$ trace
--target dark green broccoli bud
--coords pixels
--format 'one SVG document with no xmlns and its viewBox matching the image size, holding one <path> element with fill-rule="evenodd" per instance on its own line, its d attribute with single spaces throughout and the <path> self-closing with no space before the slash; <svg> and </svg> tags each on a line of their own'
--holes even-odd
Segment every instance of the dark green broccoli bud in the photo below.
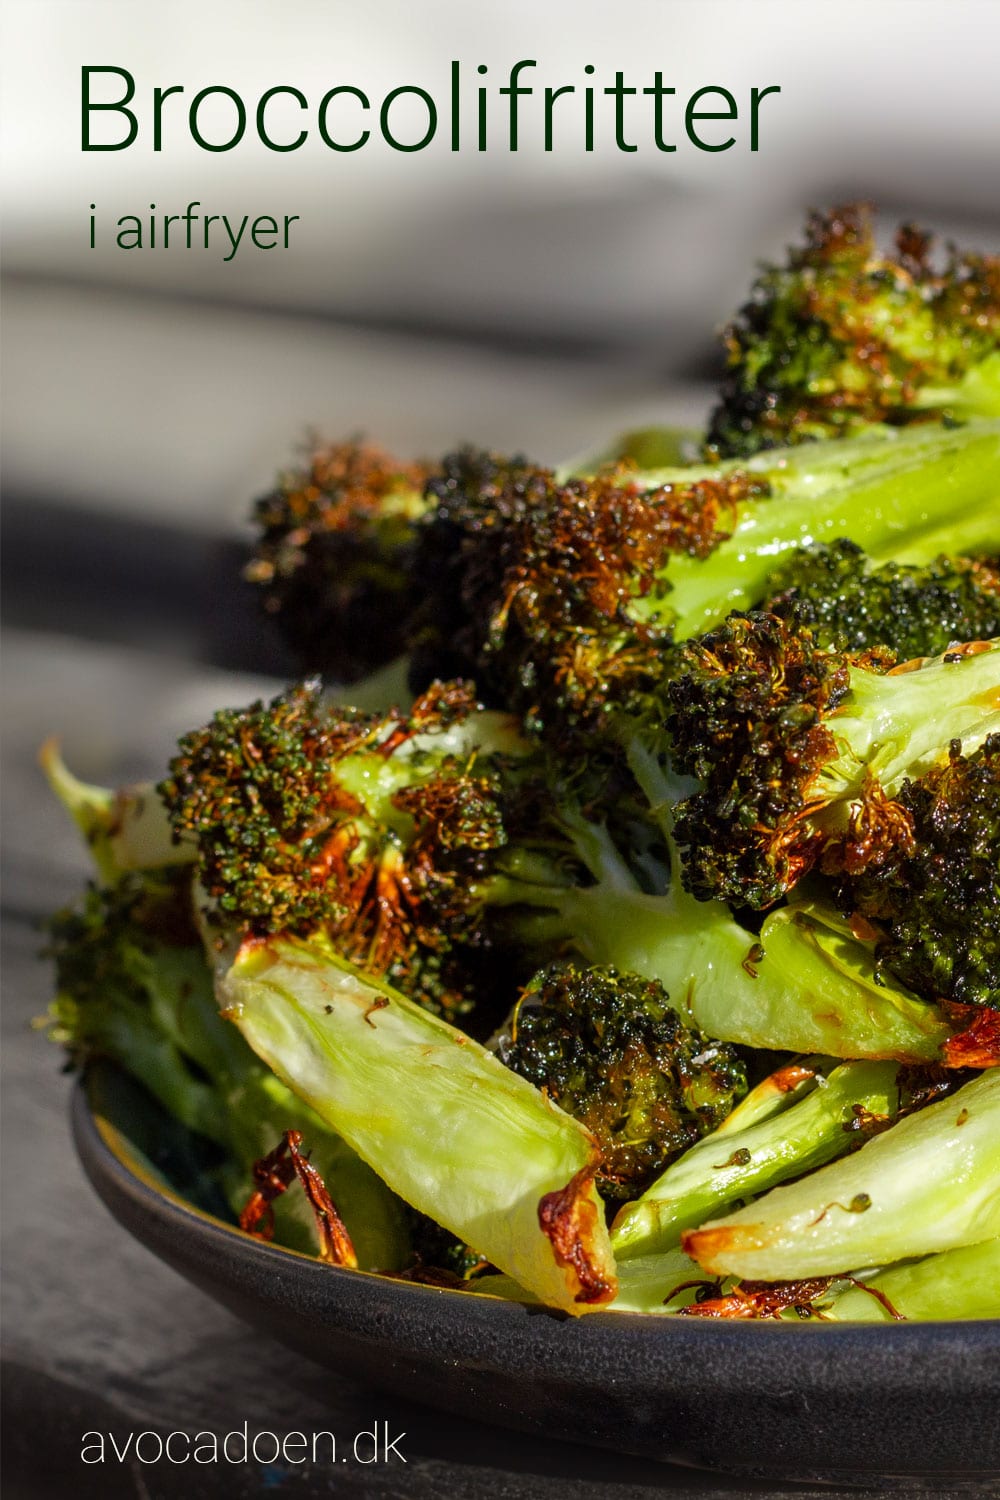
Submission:
<svg viewBox="0 0 1000 1500">
<path fill-rule="evenodd" d="M 404 652 L 406 622 L 419 595 L 412 567 L 417 521 L 424 512 L 423 488 L 429 471 L 423 463 L 401 463 L 377 448 L 352 443 L 315 448 L 305 466 L 282 475 L 277 488 L 256 503 L 252 517 L 260 535 L 244 576 L 259 589 L 263 608 L 272 616 L 306 670 L 324 673 L 337 680 L 354 681 Z"/>
<path fill-rule="evenodd" d="M 405 714 L 369 714 L 330 705 L 311 681 L 265 704 L 217 713 L 209 725 L 184 736 L 160 792 L 177 836 L 197 845 L 197 876 L 211 904 L 209 915 L 220 927 L 262 936 L 284 933 L 326 936 L 339 954 L 373 974 L 389 978 L 428 1006 L 446 1013 L 468 1010 L 471 1001 L 453 961 L 452 944 L 474 938 L 467 919 L 469 884 L 481 871 L 484 854 L 505 840 L 500 798 L 501 771 L 509 759 L 528 752 L 507 716 L 477 713 L 472 690 L 460 683 L 434 685 Z"/>
<path fill-rule="evenodd" d="M 708 432 L 709 447 L 723 456 L 745 456 L 763 449 L 810 439 L 848 435 L 876 424 L 904 424 L 938 418 L 953 420 L 1000 413 L 1000 258 L 950 251 L 940 270 L 932 262 L 930 237 L 907 225 L 897 233 L 895 255 L 882 255 L 875 246 L 869 206 L 849 205 L 809 219 L 805 247 L 790 250 L 787 265 L 764 268 L 750 298 L 727 331 L 728 371 Z"/>
<path fill-rule="evenodd" d="M 734 1048 L 710 1039 L 683 1022 L 659 982 L 604 967 L 584 967 L 565 962 L 551 965 L 536 976 L 524 991 L 498 1051 L 506 1065 L 536 1085 L 591 1132 L 601 1152 L 596 1184 L 606 1200 L 629 1201 L 642 1193 L 667 1164 L 722 1121 L 747 1090 L 745 1068 Z"/>
<path fill-rule="evenodd" d="M 947 760 L 917 779 L 905 779 L 895 796 L 898 836 L 890 845 L 882 845 L 858 873 L 839 872 L 835 882 L 837 904 L 853 919 L 859 918 L 874 930 L 877 972 L 894 976 L 920 995 L 964 1006 L 988 1006 L 1000 1011 L 1000 734 L 993 734 L 973 753 L 966 756 L 958 739 L 951 745 Z M 856 827 L 863 820 L 861 810 L 855 816 Z"/>
<path fill-rule="evenodd" d="M 878 647 L 891 651 L 898 662 L 942 653 L 954 642 L 990 639 L 1000 635 L 1000 571 L 988 562 L 942 555 L 923 567 L 890 562 L 874 567 L 856 543 L 843 539 L 828 545 L 818 545 L 795 552 L 776 570 L 772 583 L 773 594 L 762 607 L 797 628 L 807 627 L 818 647 L 852 654 Z"/>
<path fill-rule="evenodd" d="M 667 687 L 676 768 L 703 784 L 677 808 L 675 832 L 685 854 L 685 882 L 702 899 L 717 897 L 759 909 L 772 905 L 847 834 L 852 807 L 875 785 L 884 800 L 891 797 L 904 778 L 947 754 L 950 741 L 958 735 L 973 749 L 1000 726 L 1000 642 L 946 652 L 943 656 L 888 673 L 876 657 L 862 664 L 842 654 L 818 649 L 809 630 L 797 630 L 773 614 L 733 615 L 724 626 L 683 647 L 681 669 Z M 894 838 L 892 812 L 867 830 L 864 858 L 871 859 L 882 841 Z M 865 803 L 874 816 L 882 804 L 870 793 Z"/>
</svg>

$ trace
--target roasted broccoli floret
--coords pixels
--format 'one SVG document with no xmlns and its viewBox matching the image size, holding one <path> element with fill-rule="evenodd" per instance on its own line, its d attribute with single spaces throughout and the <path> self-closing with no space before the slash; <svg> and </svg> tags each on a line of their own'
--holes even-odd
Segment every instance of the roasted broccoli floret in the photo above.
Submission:
<svg viewBox="0 0 1000 1500">
<path fill-rule="evenodd" d="M 606 1200 L 627 1201 L 640 1194 L 668 1163 L 713 1128 L 728 1114 L 746 1089 L 746 1068 L 733 1048 L 711 1040 L 683 1022 L 660 983 L 606 968 L 563 962 L 544 968 L 525 988 L 499 1045 L 499 1055 L 506 1065 L 535 1084 L 593 1135 L 601 1152 L 596 1184 Z"/>
<path fill-rule="evenodd" d="M 301 687 L 267 705 L 223 714 L 185 739 L 162 793 L 179 836 L 193 859 L 221 945 L 234 933 L 260 938 L 295 932 L 375 978 L 387 975 L 411 998 L 486 1037 L 511 1006 L 509 986 L 545 962 L 569 953 L 662 983 L 680 1012 L 710 1036 L 761 1047 L 918 1061 L 934 1059 L 950 1031 L 939 1011 L 900 988 L 875 985 L 869 953 L 824 917 L 785 909 L 772 915 L 758 936 L 740 925 L 722 902 L 700 903 L 669 876 L 677 855 L 670 849 L 670 788 L 657 758 L 635 741 L 627 750 L 628 768 L 646 803 L 645 841 L 623 852 L 610 831 L 620 818 L 585 812 L 559 760 L 518 734 L 509 716 L 475 710 L 467 689 L 437 685 L 406 716 L 356 716 L 325 705 L 316 687 Z"/>
<path fill-rule="evenodd" d="M 417 521 L 427 508 L 422 494 L 429 469 L 422 463 L 401 463 L 378 448 L 348 442 L 315 448 L 304 466 L 282 475 L 275 490 L 257 501 L 252 518 L 260 534 L 245 578 L 259 589 L 261 601 L 308 672 L 321 672 L 336 680 L 354 681 L 404 652 L 406 623 L 420 593 L 412 565 Z"/>
<path fill-rule="evenodd" d="M 808 627 L 816 644 L 825 649 L 857 654 L 879 646 L 901 661 L 941 654 L 953 643 L 1000 637 L 1000 574 L 996 562 L 943 555 L 922 566 L 888 562 L 875 567 L 855 543 L 843 539 L 828 545 L 818 545 L 795 552 L 776 571 L 772 581 L 773 593 L 762 607 L 796 627 Z"/>
<path fill-rule="evenodd" d="M 896 235 L 895 254 L 881 254 L 875 244 L 869 207 L 851 204 L 809 219 L 805 247 L 791 249 L 786 265 L 766 267 L 753 287 L 752 297 L 725 333 L 729 366 L 708 433 L 708 444 L 722 456 L 742 456 L 805 439 L 837 437 L 880 424 L 903 424 L 943 417 L 950 420 L 1000 413 L 1000 257 L 950 251 L 940 267 L 933 262 L 931 237 L 908 225 Z"/>
<path fill-rule="evenodd" d="M 586 818 L 568 802 L 552 801 L 548 818 L 529 819 L 487 858 L 487 873 L 469 890 L 481 925 L 496 933 L 498 946 L 537 959 L 574 953 L 590 963 L 659 982 L 682 1017 L 711 1037 L 761 1048 L 914 1061 L 935 1061 L 950 1030 L 940 1011 L 898 985 L 878 985 L 870 952 L 832 907 L 789 905 L 770 914 L 758 932 L 748 931 L 722 901 L 699 902 L 670 871 L 679 867 L 670 829 L 672 788 L 655 757 L 635 743 L 629 759 L 661 831 L 661 846 L 647 848 L 641 873 L 629 865 L 604 824 Z"/>
<path fill-rule="evenodd" d="M 670 645 L 723 620 L 731 609 L 757 604 L 770 592 L 775 568 L 806 539 L 825 542 L 848 534 L 878 562 L 897 556 L 930 563 L 944 547 L 983 551 L 998 542 L 995 499 L 1000 487 L 1000 425 L 982 424 L 956 432 L 927 428 L 885 439 L 811 445 L 737 464 L 642 473 L 628 466 L 565 479 L 548 470 L 469 451 L 450 456 L 429 486 L 437 507 L 422 525 L 419 570 L 426 592 L 420 637 L 433 662 L 435 641 L 453 665 L 456 656 L 486 694 L 525 715 L 528 725 L 559 740 L 602 727 L 609 717 L 649 713 Z"/>
<path fill-rule="evenodd" d="M 950 746 L 948 758 L 917 780 L 906 779 L 894 795 L 896 837 L 879 849 L 858 873 L 840 873 L 835 880 L 836 899 L 848 917 L 861 919 L 873 929 L 878 973 L 893 976 L 919 994 L 953 1002 L 957 1007 L 986 1006 L 1000 1012 L 1000 734 L 992 734 L 974 754 L 965 756 L 958 738 Z"/>
<path fill-rule="evenodd" d="M 401 1206 L 380 1180 L 321 1119 L 255 1056 L 236 1028 L 221 1018 L 214 995 L 211 971 L 193 923 L 189 870 L 177 868 L 126 874 L 114 886 L 89 889 L 78 906 L 59 913 L 49 924 L 50 952 L 55 961 L 57 994 L 51 1010 L 53 1038 L 66 1046 L 75 1065 L 81 1066 L 98 1057 L 112 1060 L 141 1082 L 175 1119 L 219 1147 L 218 1183 L 236 1214 L 252 1193 L 254 1164 L 272 1149 L 286 1130 L 297 1129 L 344 1217 L 359 1264 L 370 1269 L 395 1269 L 405 1263 L 410 1247 Z M 316 1226 L 304 1197 L 290 1192 L 276 1206 L 280 1241 L 302 1249 L 316 1250 Z"/>
<path fill-rule="evenodd" d="M 315 681 L 297 686 L 270 703 L 217 713 L 209 724 L 184 736 L 160 791 L 176 834 L 196 855 L 199 881 L 210 903 L 209 916 L 225 933 L 320 935 L 343 957 L 402 986 L 407 994 L 443 1014 L 466 1013 L 488 977 L 482 964 L 468 971 L 456 959 L 452 946 L 464 940 L 470 948 L 480 937 L 467 921 L 469 883 L 482 873 L 484 856 L 506 839 L 501 805 L 502 777 L 508 763 L 529 752 L 508 715 L 477 713 L 472 691 L 462 683 L 435 684 L 406 713 L 367 714 L 329 704 Z"/>
<path fill-rule="evenodd" d="M 896 841 L 897 810 L 892 796 L 904 779 L 947 755 L 950 742 L 958 736 L 972 751 L 1000 726 L 1000 642 L 974 644 L 887 672 L 877 657 L 861 665 L 840 652 L 819 650 L 809 630 L 796 630 L 778 616 L 762 613 L 731 616 L 724 626 L 684 646 L 683 667 L 668 684 L 674 765 L 701 785 L 678 805 L 675 828 L 689 890 L 703 899 L 716 897 L 760 909 L 772 905 L 822 858 L 838 847 L 844 867 L 859 869 Z M 851 817 L 857 803 L 864 809 L 860 820 Z"/>
</svg>

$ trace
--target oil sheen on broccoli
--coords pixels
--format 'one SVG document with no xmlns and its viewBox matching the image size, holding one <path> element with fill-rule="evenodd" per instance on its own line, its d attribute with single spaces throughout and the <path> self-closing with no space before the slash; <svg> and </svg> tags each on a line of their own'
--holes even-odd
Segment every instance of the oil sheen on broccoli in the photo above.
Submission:
<svg viewBox="0 0 1000 1500">
<path fill-rule="evenodd" d="M 1000 573 L 995 562 L 943 555 L 922 566 L 888 562 L 875 567 L 855 543 L 843 538 L 834 543 L 799 549 L 776 570 L 772 582 L 773 593 L 764 606 L 765 610 L 810 631 L 816 644 L 824 649 L 857 654 L 879 646 L 899 662 L 943 653 L 953 643 L 991 639 L 1000 635 Z"/>
<path fill-rule="evenodd" d="M 723 1120 L 746 1090 L 745 1066 L 733 1048 L 711 1040 L 681 1020 L 660 983 L 604 967 L 589 967 L 563 962 L 542 970 L 525 989 L 499 1048 L 503 1062 L 536 1085 L 589 1130 L 601 1151 L 597 1185 L 605 1199 L 626 1202 L 639 1195 L 668 1163 Z"/>
<path fill-rule="evenodd" d="M 528 727 L 558 740 L 593 732 L 620 715 L 651 717 L 670 646 L 723 621 L 732 609 L 758 605 L 773 589 L 774 572 L 809 538 L 818 545 L 848 536 L 878 564 L 894 559 L 929 565 L 945 548 L 976 553 L 1000 543 L 995 515 L 1000 483 L 1000 424 L 982 423 L 956 432 L 933 426 L 886 438 L 808 445 L 738 463 L 643 473 L 625 464 L 593 474 L 564 477 L 518 460 L 466 449 L 447 458 L 428 488 L 437 505 L 422 525 L 418 560 L 426 600 L 416 623 L 416 673 L 462 668 L 486 696 L 523 714 Z"/>
</svg>

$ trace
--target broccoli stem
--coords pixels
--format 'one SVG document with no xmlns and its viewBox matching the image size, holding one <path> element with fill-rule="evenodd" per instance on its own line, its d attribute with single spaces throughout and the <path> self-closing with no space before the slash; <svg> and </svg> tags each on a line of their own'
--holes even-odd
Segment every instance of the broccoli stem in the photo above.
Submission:
<svg viewBox="0 0 1000 1500">
<path fill-rule="evenodd" d="M 623 1261 L 618 1270 L 619 1291 L 607 1310 L 616 1313 L 670 1314 L 696 1301 L 698 1289 L 711 1286 L 712 1282 L 689 1257 L 678 1249 L 659 1254 L 651 1254 Z M 537 1300 L 511 1277 L 503 1275 L 484 1275 L 469 1283 L 469 1290 L 503 1300 L 533 1304 Z"/>
<path fill-rule="evenodd" d="M 483 884 L 488 903 L 525 906 L 516 930 L 532 945 L 571 945 L 588 961 L 662 982 L 677 1010 L 706 1034 L 723 1041 L 790 1052 L 821 1052 L 831 1056 L 925 1062 L 936 1060 L 951 1031 L 939 1008 L 902 988 L 877 983 L 870 948 L 842 932 L 833 912 L 829 926 L 819 908 L 784 907 L 769 915 L 758 939 L 737 923 L 723 902 L 699 902 L 674 881 L 664 896 L 602 884 L 586 887 L 542 886 L 501 877 Z"/>
<path fill-rule="evenodd" d="M 975 1244 L 933 1254 L 916 1261 L 890 1267 L 874 1275 L 863 1277 L 863 1285 L 879 1291 L 897 1314 L 908 1320 L 979 1319 L 1000 1317 L 1000 1238 L 992 1238 Z M 848 1285 L 835 1296 L 832 1305 L 823 1314 L 832 1321 L 892 1321 L 892 1314 L 884 1302 L 860 1286 Z"/>
<path fill-rule="evenodd" d="M 851 670 L 849 695 L 827 721 L 838 742 L 839 754 L 818 773 L 815 786 L 816 801 L 837 805 L 830 812 L 839 823 L 845 821 L 850 798 L 860 794 L 865 778 L 875 774 L 885 792 L 892 793 L 905 775 L 917 775 L 945 756 L 952 741 L 961 740 L 963 753 L 970 756 L 990 734 L 1000 730 L 1000 640 L 975 651 L 945 653 L 915 670 L 896 671 L 886 675 L 859 669 Z"/>
<path fill-rule="evenodd" d="M 1000 1238 L 993 1239 L 885 1268 L 874 1274 L 863 1272 L 858 1279 L 836 1281 L 811 1304 L 825 1322 L 894 1322 L 893 1313 L 903 1320 L 982 1319 L 1000 1316 Z M 672 1315 L 697 1301 L 698 1290 L 714 1289 L 713 1280 L 682 1251 L 676 1249 L 623 1260 L 619 1266 L 619 1292 L 609 1312 Z M 534 1300 L 515 1282 L 504 1276 L 484 1276 L 471 1283 L 469 1289 L 506 1300 L 529 1302 Z M 729 1279 L 719 1289 L 723 1295 L 740 1284 Z"/>
<path fill-rule="evenodd" d="M 947 1098 L 901 1120 L 852 1155 L 771 1192 L 725 1218 L 709 1222 L 681 1236 L 683 1249 L 712 1274 L 781 1281 L 841 1273 L 847 1267 L 877 1266 L 976 1243 L 1000 1235 L 1000 1070 L 988 1070 Z"/>
<path fill-rule="evenodd" d="M 220 1003 L 259 1056 L 372 1166 L 396 1192 L 550 1304 L 578 1314 L 612 1299 L 616 1289 L 614 1262 L 593 1180 L 598 1152 L 589 1135 L 528 1082 L 506 1069 L 491 1053 L 380 982 L 370 979 L 316 942 L 271 939 L 246 942 L 219 987 Z"/>
<path fill-rule="evenodd" d="M 925 410 L 948 410 L 956 418 L 961 419 L 992 416 L 1000 412 L 1000 350 L 987 356 L 967 370 L 960 382 L 952 386 L 924 386 L 917 390 L 913 404 L 915 408 Z"/>
<path fill-rule="evenodd" d="M 747 1094 L 716 1129 L 716 1136 L 735 1133 L 772 1118 L 787 1109 L 811 1092 L 816 1085 L 817 1075 L 826 1075 L 837 1060 L 821 1057 L 796 1058 L 765 1078 Z"/>
<path fill-rule="evenodd" d="M 288 1128 L 302 1131 L 306 1150 L 335 1198 L 363 1268 L 393 1270 L 405 1265 L 409 1243 L 401 1208 L 377 1176 L 300 1099 L 260 1063 L 238 1032 L 219 1016 L 210 969 L 200 948 L 170 946 L 141 934 L 136 942 L 116 934 L 117 957 L 132 986 L 120 988 L 110 976 L 97 993 L 75 995 L 71 989 L 61 992 L 55 1004 L 56 1036 L 88 1054 L 110 1057 L 140 1081 L 175 1119 L 221 1146 L 234 1165 L 223 1172 L 224 1189 L 236 1214 L 253 1191 L 252 1167 L 273 1149 Z M 279 1242 L 314 1253 L 317 1229 L 308 1204 L 299 1192 L 289 1192 L 274 1205 Z"/>
<path fill-rule="evenodd" d="M 612 1243 L 617 1256 L 629 1257 L 671 1250 L 680 1244 L 682 1232 L 702 1224 L 713 1214 L 846 1153 L 857 1139 L 854 1129 L 866 1114 L 891 1119 L 898 1112 L 897 1064 L 886 1062 L 848 1062 L 828 1074 L 814 1073 L 814 1087 L 803 1099 L 741 1128 L 729 1128 L 702 1138 L 667 1169 L 637 1201 L 622 1208 L 612 1227 Z"/>
<path fill-rule="evenodd" d="M 674 611 L 674 637 L 679 641 L 712 628 L 734 609 L 747 609 L 765 596 L 776 561 L 794 548 L 848 536 L 876 561 L 927 563 L 943 551 L 972 554 L 994 550 L 1000 540 L 1000 421 L 990 420 L 953 430 L 936 426 L 910 428 L 895 435 L 830 441 L 763 453 L 741 464 L 725 464 L 723 473 L 739 467 L 769 480 L 771 496 L 741 504 L 732 534 L 703 559 L 681 555 L 672 557 L 666 575 L 672 591 L 666 602 Z M 643 484 L 689 483 L 703 471 L 678 469 L 641 475 Z M 651 597 L 648 608 L 662 613 L 663 601 Z"/>
</svg>

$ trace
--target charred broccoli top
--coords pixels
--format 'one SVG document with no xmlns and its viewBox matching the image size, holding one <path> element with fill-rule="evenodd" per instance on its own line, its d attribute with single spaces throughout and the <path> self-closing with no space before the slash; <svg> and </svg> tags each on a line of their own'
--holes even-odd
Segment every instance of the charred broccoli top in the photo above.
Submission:
<svg viewBox="0 0 1000 1500">
<path fill-rule="evenodd" d="M 625 462 L 588 476 L 561 478 L 550 470 L 469 450 L 448 457 L 427 489 L 435 505 L 422 524 L 418 568 L 425 592 L 418 637 L 417 675 L 446 668 L 472 674 L 485 695 L 523 714 L 529 727 L 551 735 L 563 747 L 582 730 L 589 736 L 623 714 L 654 720 L 666 652 L 673 643 L 719 622 L 734 608 L 757 604 L 773 589 L 774 569 L 800 545 L 804 534 L 826 542 L 849 533 L 878 562 L 904 551 L 916 561 L 931 561 L 946 537 L 952 546 L 976 549 L 995 536 L 984 501 L 995 498 L 1000 461 L 999 434 L 986 426 L 958 434 L 935 429 L 885 440 L 815 445 L 736 464 L 641 473 Z"/>
<path fill-rule="evenodd" d="M 566 731 L 598 720 L 605 711 L 626 706 L 658 677 L 660 656 L 673 632 L 666 568 L 672 553 L 705 556 L 729 530 L 737 501 L 768 492 L 767 482 L 740 473 L 693 476 L 651 486 L 627 464 L 561 482 L 551 470 L 465 449 L 444 459 L 441 476 L 428 483 L 437 507 L 423 528 L 421 552 L 427 596 L 417 638 L 426 650 L 437 642 L 457 652 L 487 690 L 540 723 L 557 723 Z"/>
<path fill-rule="evenodd" d="M 416 521 L 424 511 L 423 489 L 428 471 L 424 464 L 400 462 L 378 448 L 348 442 L 315 448 L 305 466 L 282 475 L 276 489 L 256 502 L 253 518 L 260 534 L 245 577 L 260 589 L 264 610 L 276 617 L 283 634 L 307 670 L 326 673 L 336 680 L 352 681 L 386 663 L 405 649 L 405 626 L 417 595 L 412 567 Z"/>
<path fill-rule="evenodd" d="M 722 456 L 745 455 L 800 440 L 847 434 L 873 424 L 898 424 L 938 417 L 957 419 L 1000 412 L 1000 258 L 951 250 L 940 270 L 931 259 L 931 238 L 909 225 L 897 233 L 895 255 L 882 255 L 875 246 L 869 206 L 854 204 L 809 219 L 805 246 L 791 250 L 786 265 L 765 267 L 754 287 L 752 296 L 727 331 L 728 371 L 709 429 L 708 444 Z"/>
<path fill-rule="evenodd" d="M 469 999 L 451 964 L 451 943 L 475 936 L 466 920 L 469 884 L 480 868 L 484 853 L 506 840 L 501 809 L 502 769 L 526 749 L 506 715 L 477 713 L 472 691 L 462 683 L 436 684 L 407 713 L 366 714 L 326 703 L 316 681 L 297 686 L 270 703 L 217 713 L 210 724 L 183 737 L 160 791 L 177 835 L 196 844 L 198 875 L 218 923 L 255 934 L 325 934 L 340 954 L 371 972 L 402 981 L 413 998 L 445 1012 L 468 1009 Z"/>
<path fill-rule="evenodd" d="M 525 989 L 499 1051 L 505 1064 L 538 1086 L 593 1134 L 602 1154 L 596 1182 L 604 1198 L 625 1202 L 639 1195 L 670 1161 L 720 1123 L 747 1090 L 744 1064 L 732 1047 L 709 1039 L 683 1022 L 660 983 L 610 968 L 557 963 L 540 972 Z"/>
</svg>

